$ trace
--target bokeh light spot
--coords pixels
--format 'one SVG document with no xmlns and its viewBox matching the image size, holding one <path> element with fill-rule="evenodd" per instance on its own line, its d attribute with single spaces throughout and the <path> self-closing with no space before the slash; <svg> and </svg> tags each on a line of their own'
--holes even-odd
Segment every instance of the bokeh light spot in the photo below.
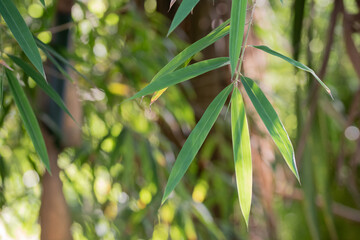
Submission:
<svg viewBox="0 0 360 240">
<path fill-rule="evenodd" d="M 359 128 L 358 128 L 354 126 L 350 126 L 345 129 L 345 133 L 344 133 L 346 138 L 352 141 L 356 141 L 359 138 L 360 134 Z"/>
<path fill-rule="evenodd" d="M 42 32 L 37 35 L 38 39 L 39 39 L 46 44 L 50 43 L 52 39 L 52 33 L 49 31 L 44 31 Z"/>
<path fill-rule="evenodd" d="M 151 13 L 155 12 L 157 5 L 157 4 L 156 0 L 146 0 L 144 4 L 144 8 L 146 12 L 150 14 Z"/>
<path fill-rule="evenodd" d="M 36 186 L 39 182 L 39 176 L 37 172 L 33 170 L 29 170 L 25 172 L 23 176 L 23 182 L 26 187 L 31 188 Z"/>
<path fill-rule="evenodd" d="M 28 11 L 29 15 L 33 18 L 39 18 L 43 16 L 44 11 L 42 6 L 38 4 L 34 3 L 29 6 Z"/>
</svg>

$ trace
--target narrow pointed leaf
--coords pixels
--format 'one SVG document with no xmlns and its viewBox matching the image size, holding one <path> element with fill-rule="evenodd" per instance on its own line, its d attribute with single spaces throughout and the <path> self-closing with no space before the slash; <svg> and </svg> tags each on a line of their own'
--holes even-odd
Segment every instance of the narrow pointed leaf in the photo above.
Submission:
<svg viewBox="0 0 360 240">
<path fill-rule="evenodd" d="M 41 160 L 44 164 L 49 173 L 50 171 L 50 166 L 47 151 L 43 137 L 38 123 L 34 113 L 26 96 L 17 79 L 13 76 L 12 72 L 6 69 L 6 74 L 8 81 L 10 90 L 13 96 L 16 105 L 18 109 L 26 130 L 30 137 L 33 143 L 35 149 L 39 156 Z"/>
<path fill-rule="evenodd" d="M 68 73 L 59 63 L 49 52 L 45 52 L 45 54 L 48 58 L 60 72 L 61 74 L 71 82 L 74 83 L 74 81 L 70 76 Z"/>
<path fill-rule="evenodd" d="M 172 22 L 169 30 L 167 35 L 171 35 L 170 34 L 185 18 L 192 10 L 197 4 L 200 0 L 183 0 L 180 5 L 176 13 Z"/>
<path fill-rule="evenodd" d="M 207 35 L 189 46 L 179 53 L 156 74 L 151 81 L 154 81 L 162 75 L 172 72 L 197 53 L 201 51 L 215 42 L 220 39 L 227 35 L 229 32 L 229 26 L 226 26 L 229 24 L 229 20 L 228 20 L 222 24 L 215 29 Z"/>
<path fill-rule="evenodd" d="M 33 79 L 37 84 L 54 102 L 65 112 L 76 122 L 75 120 L 67 108 L 61 97 L 58 94 L 46 81 L 42 76 L 41 74 L 40 74 L 28 64 L 21 59 L 17 57 L 10 55 L 9 56 L 13 62 L 23 69 L 25 73 Z"/>
<path fill-rule="evenodd" d="M 232 89 L 233 85 L 231 84 L 218 94 L 208 107 L 202 117 L 189 136 L 182 148 L 179 154 L 171 171 L 165 190 L 162 200 L 162 204 L 163 204 L 184 175 L 193 160 L 198 152 L 219 115 L 222 108 L 226 100 Z"/>
<path fill-rule="evenodd" d="M 249 78 L 245 77 L 241 77 L 241 81 L 249 97 L 269 132 L 273 140 L 277 146 L 289 167 L 294 174 L 300 183 L 300 181 L 295 160 L 295 156 L 292 144 L 288 135 L 285 129 L 276 112 L 264 94 L 254 81 Z"/>
<path fill-rule="evenodd" d="M 150 106 L 151 105 L 164 93 L 167 89 L 168 88 L 164 88 L 164 89 L 154 92 L 150 102 Z M 190 57 L 189 59 L 184 62 L 183 67 L 184 68 L 188 66 L 191 61 L 193 57 Z"/>
<path fill-rule="evenodd" d="M 44 43 L 40 40 L 36 38 L 35 39 L 36 43 L 41 50 L 45 53 L 58 69 L 59 71 L 63 73 L 65 77 L 66 77 L 71 81 L 72 81 L 71 77 L 66 73 L 56 60 L 58 60 L 70 68 L 74 71 L 80 76 L 88 82 L 92 83 L 90 79 L 88 79 L 85 75 L 80 72 L 65 58 L 48 45 Z M 56 58 L 55 60 L 51 55 L 52 55 Z"/>
<path fill-rule="evenodd" d="M 172 72 L 188 60 L 197 53 L 201 51 L 205 48 L 227 35 L 229 32 L 229 26 L 227 26 L 229 23 L 229 19 L 219 26 L 206 36 L 189 46 L 177 55 L 167 64 L 155 75 L 151 81 L 154 81 L 161 76 L 167 73 Z M 166 90 L 165 88 L 163 91 L 155 92 L 152 101 L 152 103 L 156 101 Z"/>
<path fill-rule="evenodd" d="M 40 0 L 40 2 L 41 2 L 44 7 L 45 5 L 45 1 L 44 0 Z"/>
<path fill-rule="evenodd" d="M 252 168 L 251 151 L 249 131 L 245 111 L 244 103 L 241 95 L 239 89 L 235 86 L 231 99 L 231 118 L 232 138 L 234 159 L 235 167 L 236 179 L 239 201 L 241 210 L 245 220 L 247 227 L 248 223 L 250 212 L 252 193 Z"/>
<path fill-rule="evenodd" d="M 243 41 L 244 32 L 246 17 L 247 0 L 233 0 L 231 8 L 230 27 L 229 51 L 231 70 L 232 77 L 234 75 L 237 65 L 240 54 Z"/>
<path fill-rule="evenodd" d="M 4 19 L 15 38 L 24 52 L 31 62 L 40 73 L 45 77 L 45 73 L 44 71 L 42 62 L 39 51 L 37 47 L 33 37 L 30 31 L 22 17 L 14 4 L 11 0 L 0 0 L 0 13 Z"/>
<path fill-rule="evenodd" d="M 301 63 L 297 61 L 283 55 L 273 50 L 266 46 L 260 45 L 258 46 L 251 46 L 253 47 L 261 50 L 270 54 L 278 57 L 281 58 L 296 67 L 307 72 L 308 72 L 313 75 L 313 76 L 328 93 L 333 100 L 333 97 L 331 93 L 331 91 L 321 80 L 312 69 Z"/>
<path fill-rule="evenodd" d="M 129 100 L 133 99 L 158 91 L 162 89 L 193 78 L 202 74 L 229 64 L 228 58 L 224 57 L 216 58 L 199 62 L 171 73 L 166 74 L 160 77 L 155 81 L 152 82 L 144 88 L 129 99 Z"/>
</svg>

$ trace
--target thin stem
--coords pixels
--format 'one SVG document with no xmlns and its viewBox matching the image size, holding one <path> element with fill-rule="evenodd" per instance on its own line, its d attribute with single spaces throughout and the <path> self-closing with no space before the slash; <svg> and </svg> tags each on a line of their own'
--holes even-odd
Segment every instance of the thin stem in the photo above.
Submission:
<svg viewBox="0 0 360 240">
<path fill-rule="evenodd" d="M 248 38 L 251 26 L 252 26 L 253 20 L 253 16 L 255 11 L 256 5 L 256 0 L 255 0 L 252 7 L 250 8 L 252 9 L 250 19 L 248 25 L 249 23 L 247 30 L 244 42 L 243 43 L 242 51 L 241 53 L 239 62 L 238 67 L 238 73 L 236 77 L 236 81 L 237 80 L 240 74 L 243 61 L 244 57 L 244 55 Z"/>
</svg>

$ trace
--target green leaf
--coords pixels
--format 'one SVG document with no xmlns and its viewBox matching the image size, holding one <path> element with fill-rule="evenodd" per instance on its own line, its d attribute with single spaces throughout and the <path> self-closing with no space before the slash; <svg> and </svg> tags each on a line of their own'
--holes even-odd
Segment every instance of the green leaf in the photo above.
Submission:
<svg viewBox="0 0 360 240">
<path fill-rule="evenodd" d="M 215 58 L 208 60 L 202 61 L 176 71 L 163 75 L 156 80 L 152 82 L 144 88 L 129 99 L 129 100 L 133 99 L 158 91 L 162 89 L 176 84 L 190 79 L 212 70 L 216 69 L 229 64 L 229 59 L 225 57 Z"/>
<path fill-rule="evenodd" d="M 41 160 L 50 174 L 50 167 L 48 155 L 44 140 L 42 136 L 40 128 L 33 111 L 20 84 L 16 78 L 15 78 L 10 70 L 6 69 L 6 74 L 11 92 L 13 96 L 16 105 L 19 111 L 21 118 L 23 121 L 25 128 L 31 139 L 33 143 L 35 149 L 39 156 Z"/>
<path fill-rule="evenodd" d="M 44 0 L 40 0 L 40 2 L 41 2 L 44 7 L 45 5 L 45 1 Z"/>
<path fill-rule="evenodd" d="M 231 75 L 233 76 L 235 72 L 239 58 L 243 41 L 244 32 L 246 17 L 247 0 L 233 0 L 232 3 L 231 9 L 230 28 L 229 51 L 231 70 Z"/>
<path fill-rule="evenodd" d="M 183 0 L 180 5 L 176 13 L 172 22 L 169 30 L 167 36 L 180 24 L 191 11 L 196 5 L 200 0 Z"/>
<path fill-rule="evenodd" d="M 313 76 L 321 85 L 328 93 L 332 99 L 334 99 L 331 93 L 331 91 L 321 80 L 316 74 L 313 70 L 301 63 L 297 61 L 283 55 L 273 50 L 266 46 L 261 45 L 257 46 L 255 46 L 253 45 L 252 47 L 259 49 L 270 54 L 278 57 L 281 58 L 296 67 L 307 72 L 308 72 L 313 75 Z"/>
<path fill-rule="evenodd" d="M 10 55 L 9 56 L 13 62 L 23 69 L 25 73 L 33 79 L 37 84 L 54 102 L 65 112 L 76 122 L 75 120 L 67 108 L 61 97 L 58 94 L 46 81 L 43 77 L 28 64 L 21 59 L 17 57 Z"/>
<path fill-rule="evenodd" d="M 60 72 L 64 76 L 71 82 L 74 83 L 74 81 L 67 72 L 59 63 L 49 52 L 44 52 L 45 54 L 48 58 Z"/>
<path fill-rule="evenodd" d="M 215 42 L 220 39 L 227 35 L 229 32 L 229 26 L 226 26 L 229 24 L 229 20 L 228 20 L 222 24 L 215 29 L 206 36 L 184 49 L 183 51 L 178 54 L 168 63 L 155 75 L 151 81 L 154 81 L 161 76 L 165 74 L 173 71 L 176 69 L 194 55 Z"/>
<path fill-rule="evenodd" d="M 22 49 L 31 62 L 40 73 L 46 78 L 40 54 L 33 37 L 30 31 L 22 17 L 14 4 L 11 0 L 0 0 L 0 13 L 3 17 L 9 28 Z"/>
<path fill-rule="evenodd" d="M 247 120 L 246 117 L 244 103 L 241 95 L 239 89 L 235 87 L 232 94 L 231 101 L 231 118 L 232 138 L 234 159 L 235 167 L 236 179 L 239 201 L 241 210 L 245 220 L 247 227 L 250 213 L 252 193 L 252 166 L 251 153 L 250 138 Z"/>
<path fill-rule="evenodd" d="M 185 173 L 198 152 L 204 141 L 219 115 L 222 108 L 226 100 L 232 89 L 233 85 L 231 84 L 219 93 L 215 99 L 211 103 L 208 107 L 200 120 L 191 133 L 187 139 L 180 152 L 176 160 L 169 177 L 162 200 L 162 204 L 165 202 L 169 195 L 175 187 L 179 182 Z"/>
<path fill-rule="evenodd" d="M 1 182 L 2 184 L 1 185 L 2 189 L 1 189 L 3 192 L 5 184 L 5 180 L 8 176 L 9 174 L 8 169 L 5 162 L 3 158 L 0 153 L 0 174 Z"/>
<path fill-rule="evenodd" d="M 186 62 L 191 60 L 194 55 L 215 42 L 225 36 L 229 33 L 229 26 L 227 26 L 229 23 L 229 19 L 219 26 L 206 36 L 189 46 L 177 55 L 167 64 L 155 75 L 151 81 L 154 81 L 161 76 L 165 74 L 173 71 L 183 64 L 185 64 L 185 68 L 187 66 Z M 161 91 L 155 92 L 153 97 L 151 103 L 155 102 L 167 89 L 162 89 Z"/>
<path fill-rule="evenodd" d="M 39 48 L 44 51 L 44 52 L 54 64 L 58 69 L 59 71 L 63 73 L 65 77 L 67 77 L 71 82 L 72 80 L 70 76 L 69 76 L 59 64 L 51 55 L 52 55 L 61 62 L 66 65 L 74 71 L 80 76 L 88 82 L 92 83 L 90 79 L 89 79 L 84 75 L 77 70 L 69 61 L 62 56 L 52 48 L 48 45 L 44 43 L 40 40 L 37 38 L 35 38 L 35 40 Z"/>
<path fill-rule="evenodd" d="M 276 112 L 264 94 L 254 81 L 249 78 L 241 77 L 241 81 L 249 97 L 269 132 L 273 140 L 279 149 L 287 164 L 298 180 L 300 182 L 295 160 L 295 156 L 292 144 L 288 135 L 285 129 Z"/>
</svg>

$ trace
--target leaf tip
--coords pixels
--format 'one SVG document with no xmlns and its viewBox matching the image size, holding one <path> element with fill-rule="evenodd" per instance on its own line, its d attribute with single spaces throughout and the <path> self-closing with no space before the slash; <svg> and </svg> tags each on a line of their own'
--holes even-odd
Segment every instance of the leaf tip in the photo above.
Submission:
<svg viewBox="0 0 360 240">
<path fill-rule="evenodd" d="M 46 166 L 46 169 L 50 176 L 52 176 L 52 172 L 51 171 L 50 166 Z"/>
<path fill-rule="evenodd" d="M 161 206 L 163 206 L 167 199 L 167 194 L 164 193 L 164 195 L 161 201 Z"/>
<path fill-rule="evenodd" d="M 300 185 L 301 185 L 301 181 L 300 178 L 296 165 L 294 165 L 294 169 L 292 170 L 296 178 Z"/>
<path fill-rule="evenodd" d="M 327 89 L 327 91 L 330 96 L 333 101 L 334 99 L 334 98 L 332 94 L 330 89 Z"/>
<path fill-rule="evenodd" d="M 245 221 L 247 232 L 249 229 L 249 221 L 248 217 L 246 218 L 245 216 Z"/>
</svg>

